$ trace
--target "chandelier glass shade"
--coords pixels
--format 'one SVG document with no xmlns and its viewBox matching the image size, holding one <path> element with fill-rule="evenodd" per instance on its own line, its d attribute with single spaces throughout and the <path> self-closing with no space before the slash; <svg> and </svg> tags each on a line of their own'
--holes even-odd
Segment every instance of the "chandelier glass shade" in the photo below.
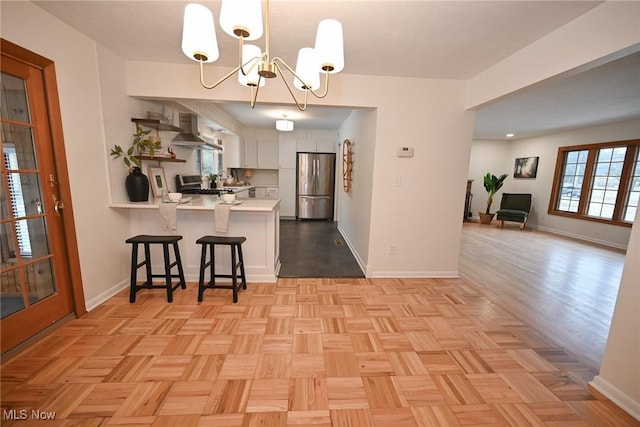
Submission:
<svg viewBox="0 0 640 427">
<path fill-rule="evenodd" d="M 270 55 L 269 24 L 269 0 L 265 1 L 266 9 L 264 30 L 262 19 L 261 0 L 222 0 L 220 15 L 220 25 L 224 32 L 239 40 L 238 59 L 238 66 L 213 84 L 205 84 L 204 71 L 204 64 L 216 61 L 219 57 L 219 53 L 215 31 L 213 15 L 209 9 L 199 4 L 188 4 L 185 8 L 183 25 L 182 50 L 185 55 L 200 64 L 200 84 L 207 89 L 213 89 L 237 72 L 239 84 L 250 88 L 250 99 L 251 107 L 255 107 L 259 88 L 265 85 L 266 80 L 280 76 L 298 108 L 303 112 L 307 107 L 309 93 L 316 98 L 323 98 L 328 94 L 329 84 L 329 74 L 340 72 L 344 67 L 343 36 L 341 23 L 334 19 L 327 19 L 320 22 L 317 30 L 315 46 L 300 49 L 295 70 L 279 57 Z M 255 45 L 243 43 L 258 39 L 265 34 L 265 50 Z M 292 88 L 303 91 L 303 99 L 299 101 Z M 321 88 L 320 76 L 324 72 L 324 89 L 322 93 L 316 92 Z M 285 76 L 285 71 L 293 81 L 293 88 Z"/>
</svg>

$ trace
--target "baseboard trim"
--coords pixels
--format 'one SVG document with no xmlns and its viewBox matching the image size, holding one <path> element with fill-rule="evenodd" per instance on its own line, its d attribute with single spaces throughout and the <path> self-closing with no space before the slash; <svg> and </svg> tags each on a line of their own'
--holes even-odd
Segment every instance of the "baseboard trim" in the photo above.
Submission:
<svg viewBox="0 0 640 427">
<path fill-rule="evenodd" d="M 587 236 L 571 233 L 556 229 L 533 224 L 526 223 L 528 227 L 555 234 L 575 239 L 592 243 L 625 251 L 627 250 L 627 246 L 612 242 L 593 238 Z"/>
<path fill-rule="evenodd" d="M 348 237 L 348 235 L 340 228 L 339 223 L 337 228 L 354 257 L 358 265 L 365 276 L 366 276 L 366 270 L 364 264 L 364 263 L 358 252 L 354 247 Z"/>
<path fill-rule="evenodd" d="M 640 402 L 635 401 L 629 396 L 603 378 L 599 374 L 588 384 L 598 392 L 610 400 L 638 421 L 640 421 Z"/>
<path fill-rule="evenodd" d="M 373 278 L 460 278 L 459 273 L 456 269 L 456 271 L 372 271 L 370 277 Z"/>
<path fill-rule="evenodd" d="M 111 298 L 123 290 L 129 287 L 129 280 L 123 280 L 97 296 L 86 302 L 87 311 L 90 311 L 97 307 Z"/>
</svg>

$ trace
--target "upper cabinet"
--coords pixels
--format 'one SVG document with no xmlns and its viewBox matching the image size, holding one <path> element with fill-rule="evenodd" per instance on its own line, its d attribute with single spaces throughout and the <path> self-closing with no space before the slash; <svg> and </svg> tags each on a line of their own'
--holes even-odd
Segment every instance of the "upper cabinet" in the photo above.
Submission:
<svg viewBox="0 0 640 427">
<path fill-rule="evenodd" d="M 326 133 L 312 133 L 296 136 L 296 150 L 299 152 L 328 152 L 333 153 L 336 151 L 335 136 L 331 131 Z"/>
<path fill-rule="evenodd" d="M 262 137 L 257 139 L 246 138 L 244 144 L 244 168 L 269 169 L 278 169 L 279 161 L 279 140 L 271 137 Z"/>
<path fill-rule="evenodd" d="M 241 138 L 235 135 L 225 136 L 223 146 L 224 144 L 223 162 L 224 168 L 240 168 L 244 167 L 245 162 L 244 149 L 244 143 Z"/>
<path fill-rule="evenodd" d="M 241 167 L 257 169 L 278 169 L 278 131 L 269 129 L 250 129 L 245 129 L 244 136 L 244 159 Z"/>
<path fill-rule="evenodd" d="M 263 139 L 257 141 L 257 160 L 258 168 L 267 169 L 278 169 L 279 161 L 279 141 L 276 139 Z"/>
<path fill-rule="evenodd" d="M 244 146 L 244 163 L 243 167 L 248 168 L 258 168 L 257 140 L 253 139 L 245 139 Z"/>
</svg>

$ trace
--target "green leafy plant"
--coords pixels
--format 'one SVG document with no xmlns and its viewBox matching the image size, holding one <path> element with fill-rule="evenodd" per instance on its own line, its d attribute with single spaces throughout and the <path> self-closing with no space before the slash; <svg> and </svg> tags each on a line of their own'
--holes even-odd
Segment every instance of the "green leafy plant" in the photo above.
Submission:
<svg viewBox="0 0 640 427">
<path fill-rule="evenodd" d="M 156 152 L 162 149 L 161 139 L 151 140 L 148 136 L 152 129 L 145 130 L 141 129 L 133 134 L 134 138 L 129 148 L 125 151 L 123 147 L 116 144 L 111 150 L 110 155 L 115 159 L 122 158 L 124 163 L 130 170 L 135 167 L 141 167 L 139 156 L 143 155 L 147 155 L 152 158 L 154 157 Z"/>
<path fill-rule="evenodd" d="M 488 194 L 487 205 L 485 214 L 490 214 L 491 206 L 493 202 L 493 197 L 502 187 L 504 182 L 508 175 L 504 174 L 498 177 L 488 172 L 484 177 L 484 187 Z"/>
</svg>

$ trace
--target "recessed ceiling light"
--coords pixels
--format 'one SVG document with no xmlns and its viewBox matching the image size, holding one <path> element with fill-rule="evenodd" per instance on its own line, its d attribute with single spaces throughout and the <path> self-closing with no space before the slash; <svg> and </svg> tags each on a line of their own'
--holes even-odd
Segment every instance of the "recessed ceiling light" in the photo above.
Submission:
<svg viewBox="0 0 640 427">
<path fill-rule="evenodd" d="M 515 134 L 513 133 L 508 133 L 507 132 L 506 137 L 510 138 L 515 136 Z"/>
</svg>

